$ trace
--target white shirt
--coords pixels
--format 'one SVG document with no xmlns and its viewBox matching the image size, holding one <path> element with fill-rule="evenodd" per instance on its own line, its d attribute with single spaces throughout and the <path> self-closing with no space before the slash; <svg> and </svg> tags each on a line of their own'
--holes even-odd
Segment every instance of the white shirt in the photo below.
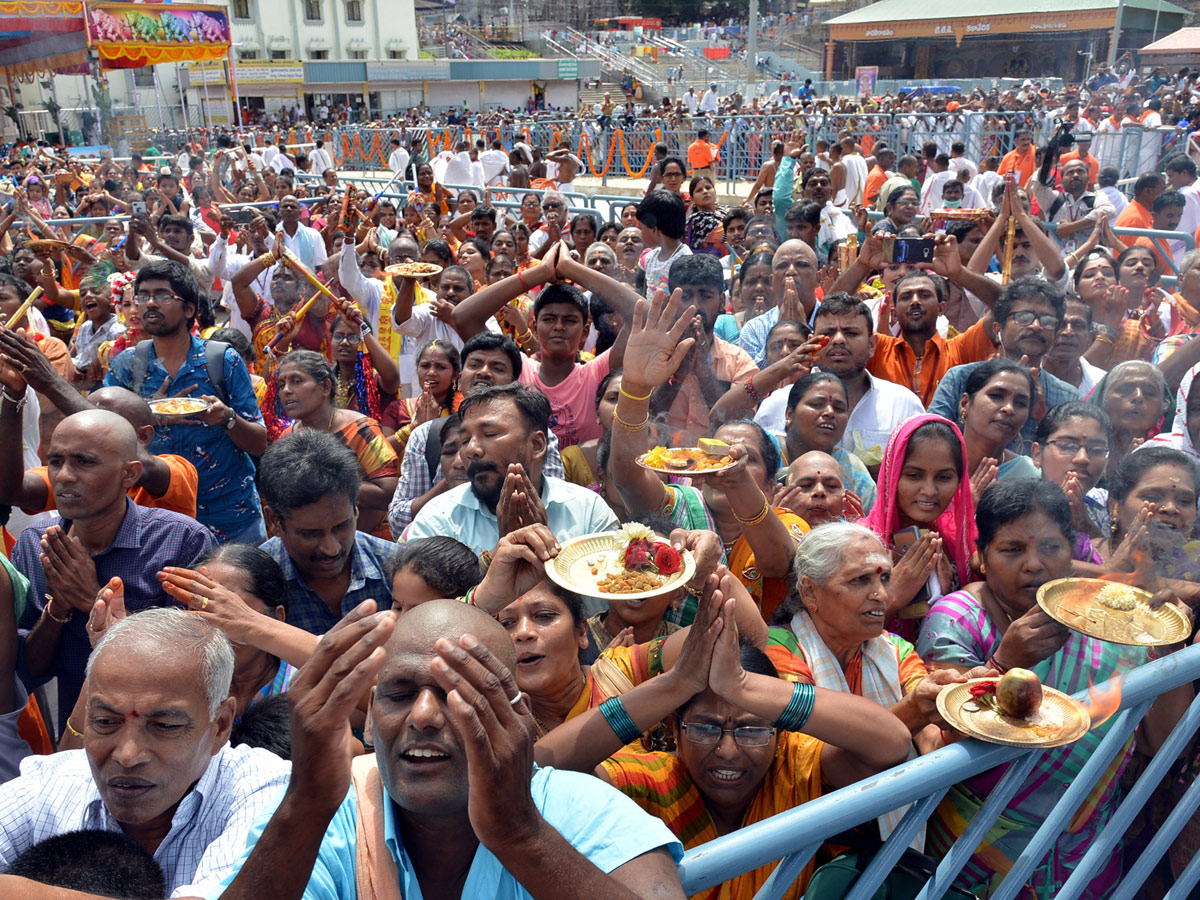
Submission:
<svg viewBox="0 0 1200 900">
<path fill-rule="evenodd" d="M 412 338 L 417 349 L 430 340 L 437 339 L 451 344 L 461 351 L 464 341 L 453 327 L 435 316 L 430 308 L 432 304 L 422 304 L 413 306 L 410 317 L 404 322 L 397 321 L 393 309 L 392 316 L 393 327 L 407 338 Z M 500 333 L 499 325 L 494 316 L 488 319 L 486 324 L 487 330 Z"/>
<path fill-rule="evenodd" d="M 410 155 L 408 151 L 402 147 L 398 147 L 397 149 L 393 150 L 388 159 L 388 168 L 394 173 L 401 173 L 407 170 L 410 159 Z"/>
<path fill-rule="evenodd" d="M 327 254 L 323 237 L 319 231 L 301 223 L 297 223 L 297 229 L 294 236 L 289 236 L 285 228 L 281 224 L 277 234 L 282 234 L 286 249 L 293 253 L 302 263 L 310 269 L 315 269 L 327 260 Z"/>
<path fill-rule="evenodd" d="M 252 330 L 245 321 L 233 296 L 231 281 L 234 275 L 254 259 L 256 255 L 232 253 L 228 242 L 219 236 L 209 248 L 209 264 L 213 276 L 223 282 L 221 305 L 229 311 L 230 316 L 229 325 L 240 331 L 248 338 L 252 338 Z M 253 288 L 266 304 L 273 305 L 270 287 L 272 277 L 276 263 L 261 272 L 252 283 Z M 268 234 L 265 241 L 268 251 L 274 246 L 274 235 Z"/>
<path fill-rule="evenodd" d="M 878 465 L 891 435 L 906 418 L 926 412 L 919 398 L 909 389 L 866 372 L 870 387 L 850 413 L 843 437 L 837 446 L 857 456 L 868 466 Z M 786 407 L 791 385 L 786 385 L 770 394 L 761 404 L 754 421 L 770 432 L 783 434 L 786 430 Z"/>
<path fill-rule="evenodd" d="M 200 779 L 184 796 L 172 818 L 170 830 L 153 855 L 165 875 L 169 897 L 196 896 L 233 873 L 243 853 L 250 828 L 258 818 L 275 808 L 288 781 L 290 764 L 264 749 L 225 746 L 212 758 Z M 90 829 L 120 832 L 120 826 L 106 808 L 96 786 L 85 750 L 79 749 L 23 759 L 19 777 L 0 786 L 0 869 L 6 869 L 20 853 L 42 840 L 76 830 Z"/>
<path fill-rule="evenodd" d="M 280 173 L 287 169 L 295 170 L 295 164 L 286 154 L 277 151 L 275 155 L 271 160 L 269 164 L 271 168 Z"/>
<path fill-rule="evenodd" d="M 1184 212 L 1177 230 L 1193 236 L 1200 227 L 1200 180 L 1191 184 L 1179 189 L 1185 200 Z M 1169 241 L 1168 245 L 1172 251 L 1176 265 L 1180 264 L 1183 254 L 1187 251 L 1183 241 Z"/>
<path fill-rule="evenodd" d="M 718 108 L 718 94 L 716 90 L 710 88 L 704 95 L 699 106 L 702 111 L 715 113 Z"/>
<path fill-rule="evenodd" d="M 310 163 L 310 173 L 319 176 L 329 169 L 334 168 L 332 159 L 328 151 L 322 148 L 314 148 L 309 155 Z"/>
<path fill-rule="evenodd" d="M 1128 205 L 1129 201 L 1115 186 L 1104 186 L 1097 189 L 1097 194 L 1102 194 L 1106 197 L 1112 205 L 1117 215 Z"/>
<path fill-rule="evenodd" d="M 689 91 L 683 95 L 682 100 L 690 115 L 695 115 L 699 105 L 699 99 L 693 92 Z"/>
<path fill-rule="evenodd" d="M 846 154 L 841 159 L 846 175 L 844 188 L 835 199 L 835 204 L 840 206 L 849 207 L 854 204 L 861 203 L 865 184 L 868 174 L 864 158 L 858 153 Z"/>
<path fill-rule="evenodd" d="M 978 174 L 978 168 L 974 162 L 964 157 L 952 157 L 949 162 L 949 170 L 957 175 L 960 170 L 965 169 L 969 172 L 970 179 L 974 179 Z"/>
<path fill-rule="evenodd" d="M 475 182 L 474 178 L 473 163 L 468 152 L 464 151 L 453 155 L 446 166 L 442 180 L 444 184 L 456 187 L 473 185 Z"/>
<path fill-rule="evenodd" d="M 506 171 L 508 164 L 508 156 L 501 150 L 487 150 L 479 155 L 479 161 L 483 168 L 485 183 L 489 185 L 503 183 L 502 174 Z"/>
<path fill-rule="evenodd" d="M 493 512 L 481 504 L 470 484 L 464 484 L 430 501 L 418 512 L 403 536 L 406 541 L 437 535 L 453 536 L 477 553 L 493 550 L 500 538 L 497 518 Z M 542 500 L 546 513 L 548 526 L 560 542 L 583 535 L 614 530 L 620 526 L 616 516 L 600 496 L 587 488 L 543 474 Z"/>
<path fill-rule="evenodd" d="M 986 208 L 992 206 L 991 198 L 996 185 L 1003 182 L 1003 177 L 993 171 L 983 171 L 972 179 L 971 185 L 980 195 L 983 199 Z"/>
</svg>

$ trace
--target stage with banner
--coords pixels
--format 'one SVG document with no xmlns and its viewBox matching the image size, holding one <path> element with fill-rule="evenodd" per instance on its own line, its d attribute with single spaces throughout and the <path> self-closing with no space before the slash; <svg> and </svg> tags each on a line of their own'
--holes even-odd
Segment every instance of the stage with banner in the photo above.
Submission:
<svg viewBox="0 0 1200 900">
<path fill-rule="evenodd" d="M 227 8 L 220 6 L 204 4 L 172 3 L 168 5 L 100 2 L 88 5 L 88 39 L 99 55 L 104 69 L 135 68 L 164 63 L 225 61 L 231 44 Z"/>
</svg>

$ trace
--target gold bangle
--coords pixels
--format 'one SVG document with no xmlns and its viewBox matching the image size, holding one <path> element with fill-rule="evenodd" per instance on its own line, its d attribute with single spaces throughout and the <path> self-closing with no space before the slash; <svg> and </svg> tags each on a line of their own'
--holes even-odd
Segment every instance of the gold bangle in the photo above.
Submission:
<svg viewBox="0 0 1200 900">
<path fill-rule="evenodd" d="M 734 517 L 739 523 L 745 527 L 753 526 L 759 524 L 765 520 L 771 511 L 771 507 L 765 495 L 763 496 L 763 507 L 760 512 L 750 519 L 744 519 L 735 512 L 733 512 Z"/>
<path fill-rule="evenodd" d="M 1103 342 L 1109 344 L 1110 346 L 1114 346 L 1114 341 L 1110 337 L 1100 334 L 1094 335 L 1094 341 L 1099 342 Z"/>
<path fill-rule="evenodd" d="M 74 736 L 78 738 L 83 739 L 84 735 L 74 727 L 71 723 L 69 717 L 66 721 L 66 727 L 69 733 Z"/>
<path fill-rule="evenodd" d="M 627 431 L 635 432 L 646 428 L 650 420 L 649 412 L 647 412 L 645 419 L 636 424 L 632 424 L 620 418 L 614 410 L 614 421 Z"/>
<path fill-rule="evenodd" d="M 639 401 L 637 402 L 648 400 L 652 396 L 653 392 L 644 396 L 635 396 L 627 392 L 622 385 L 619 389 L 619 394 L 633 401 Z"/>
</svg>

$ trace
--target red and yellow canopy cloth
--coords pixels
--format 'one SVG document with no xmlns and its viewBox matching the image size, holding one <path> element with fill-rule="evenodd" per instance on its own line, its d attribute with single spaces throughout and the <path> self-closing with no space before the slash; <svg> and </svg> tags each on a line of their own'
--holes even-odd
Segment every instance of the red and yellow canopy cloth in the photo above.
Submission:
<svg viewBox="0 0 1200 900">
<path fill-rule="evenodd" d="M 88 4 L 88 36 L 90 44 L 96 48 L 105 68 L 138 68 L 154 64 L 190 61 L 214 61 L 226 58 L 230 44 L 230 32 L 226 7 L 202 4 L 174 3 L 167 5 L 99 2 Z"/>
<path fill-rule="evenodd" d="M 960 0 L 882 0 L 829 20 L 830 38 L 835 41 L 885 41 L 924 38 L 953 38 L 958 45 L 966 39 L 1009 34 L 1038 35 L 1112 29 L 1116 20 L 1118 0 L 996 0 L 987 4 L 965 3 Z M 1174 22 L 1177 16 L 1189 14 L 1187 10 L 1166 0 L 1126 0 L 1122 28 L 1136 27 L 1141 17 L 1158 13 Z"/>
<path fill-rule="evenodd" d="M 75 69 L 86 61 L 86 32 L 84 4 L 81 0 L 0 0 L 0 70 L 10 77 L 30 77 L 37 74 Z"/>
</svg>

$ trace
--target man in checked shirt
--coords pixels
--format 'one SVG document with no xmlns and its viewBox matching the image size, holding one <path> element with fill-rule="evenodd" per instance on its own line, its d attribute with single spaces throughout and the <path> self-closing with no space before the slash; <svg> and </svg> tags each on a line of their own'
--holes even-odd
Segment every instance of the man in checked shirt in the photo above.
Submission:
<svg viewBox="0 0 1200 900">
<path fill-rule="evenodd" d="M 92 633 L 101 635 L 87 667 L 86 699 L 68 720 L 64 741 L 83 747 L 24 759 L 19 777 L 0 785 L 0 873 L 24 851 L 47 838 L 82 829 L 122 832 L 153 856 L 165 876 L 168 897 L 193 896 L 230 875 L 242 853 L 252 822 L 275 806 L 288 780 L 291 765 L 266 750 L 228 744 L 237 704 L 230 694 L 235 654 L 228 639 L 204 620 L 178 609 L 156 608 L 118 619 L 111 610 L 91 616 Z M 26 883 L 5 896 L 29 896 L 36 886 Z"/>
<path fill-rule="evenodd" d="M 389 523 L 393 537 L 398 539 L 424 504 L 455 486 L 447 483 L 438 463 L 439 454 L 426 451 L 431 444 L 439 449 L 441 445 L 441 432 L 445 417 L 418 426 L 412 431 L 403 457 L 400 481 L 388 509 Z M 484 331 L 470 338 L 463 347 L 459 388 L 464 396 L 476 388 L 514 383 L 518 379 L 522 370 L 522 355 L 513 340 L 499 334 Z M 545 475 L 562 479 L 564 472 L 556 436 L 551 430 L 543 471 Z"/>
</svg>

